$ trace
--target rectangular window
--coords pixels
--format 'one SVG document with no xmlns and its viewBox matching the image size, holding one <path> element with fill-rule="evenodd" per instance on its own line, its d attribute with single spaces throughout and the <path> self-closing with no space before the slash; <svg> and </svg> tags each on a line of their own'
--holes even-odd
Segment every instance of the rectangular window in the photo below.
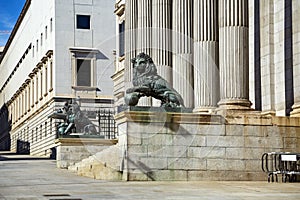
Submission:
<svg viewBox="0 0 300 200">
<path fill-rule="evenodd" d="M 47 39 L 48 33 L 48 28 L 49 27 L 45 26 L 45 39 Z"/>
<path fill-rule="evenodd" d="M 39 78 L 40 82 L 40 98 L 39 96 L 40 100 L 43 98 L 43 72 L 41 68 L 40 75 L 40 80 Z"/>
<path fill-rule="evenodd" d="M 50 32 L 52 32 L 53 28 L 53 21 L 51 17 L 50 22 Z"/>
<path fill-rule="evenodd" d="M 125 23 L 124 21 L 120 24 L 119 25 L 119 55 L 120 57 L 124 56 L 125 48 L 125 36 L 124 38 L 125 32 L 124 34 L 125 28 Z"/>
<path fill-rule="evenodd" d="M 38 44 L 39 44 L 38 40 L 36 40 L 36 52 L 38 52 Z"/>
<path fill-rule="evenodd" d="M 45 94 L 43 95 L 46 95 L 48 91 L 48 68 L 46 63 L 45 67 L 45 71 L 44 75 L 45 73 L 44 78 L 44 90 Z"/>
<path fill-rule="evenodd" d="M 53 84 L 53 74 L 52 76 L 53 70 L 53 62 L 54 61 L 50 60 L 50 67 L 49 71 L 50 75 L 49 77 L 50 81 L 49 87 L 50 89 L 48 90 L 52 90 Z"/>
<path fill-rule="evenodd" d="M 36 74 L 35 89 L 35 93 L 36 91 L 35 96 L 35 103 L 37 104 L 38 103 L 39 93 L 38 95 L 39 89 L 39 81 L 38 74 Z"/>
<path fill-rule="evenodd" d="M 47 122 L 45 122 L 45 137 L 47 137 Z"/>
<path fill-rule="evenodd" d="M 90 16 L 88 15 L 76 15 L 76 20 L 77 24 L 76 25 L 77 29 L 90 29 Z"/>
<path fill-rule="evenodd" d="M 91 86 L 91 60 L 79 59 L 77 59 L 76 62 L 76 69 L 77 75 L 76 73 L 77 79 L 77 86 Z"/>
</svg>

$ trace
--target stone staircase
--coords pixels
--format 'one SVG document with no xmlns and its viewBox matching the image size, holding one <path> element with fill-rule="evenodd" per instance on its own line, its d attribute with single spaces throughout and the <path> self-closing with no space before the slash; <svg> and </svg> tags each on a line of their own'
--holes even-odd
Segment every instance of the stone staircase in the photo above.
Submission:
<svg viewBox="0 0 300 200">
<path fill-rule="evenodd" d="M 118 145 L 114 145 L 107 148 L 79 162 L 74 165 L 68 167 L 68 170 L 73 172 L 80 176 L 90 177 L 91 178 L 103 180 L 121 180 L 122 178 L 122 173 L 120 170 L 120 165 L 122 160 L 121 156 L 120 149 Z"/>
</svg>

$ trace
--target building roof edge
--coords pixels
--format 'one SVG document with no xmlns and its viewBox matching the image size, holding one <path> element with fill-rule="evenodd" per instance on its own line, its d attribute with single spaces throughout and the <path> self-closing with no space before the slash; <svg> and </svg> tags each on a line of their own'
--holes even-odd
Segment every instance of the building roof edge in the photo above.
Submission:
<svg viewBox="0 0 300 200">
<path fill-rule="evenodd" d="M 22 10 L 13 29 L 12 32 L 9 37 L 7 43 L 6 43 L 2 54 L 0 58 L 0 64 L 1 64 L 4 57 L 7 51 L 10 46 L 11 43 L 15 36 L 17 31 L 18 31 L 18 29 L 24 18 L 25 14 L 26 14 L 29 7 L 30 7 L 31 1 L 32 0 L 26 0 L 25 5 L 24 5 Z"/>
</svg>

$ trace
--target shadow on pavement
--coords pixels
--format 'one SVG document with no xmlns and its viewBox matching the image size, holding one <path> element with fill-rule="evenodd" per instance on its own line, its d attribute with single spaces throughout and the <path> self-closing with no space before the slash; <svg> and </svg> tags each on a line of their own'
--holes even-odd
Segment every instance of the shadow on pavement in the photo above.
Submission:
<svg viewBox="0 0 300 200">
<path fill-rule="evenodd" d="M 19 154 L 10 152 L 0 152 L 0 161 L 4 161 L 21 160 L 54 160 L 53 158 L 49 157 L 36 157 L 28 155 L 23 154 Z"/>
</svg>

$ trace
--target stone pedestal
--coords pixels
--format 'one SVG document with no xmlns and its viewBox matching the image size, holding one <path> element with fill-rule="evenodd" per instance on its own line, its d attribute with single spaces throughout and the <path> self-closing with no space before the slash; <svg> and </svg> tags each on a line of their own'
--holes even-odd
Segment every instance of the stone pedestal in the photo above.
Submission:
<svg viewBox="0 0 300 200">
<path fill-rule="evenodd" d="M 122 179 L 127 181 L 146 180 L 182 180 L 186 181 L 199 180 L 265 180 L 266 176 L 261 169 L 261 157 L 263 153 L 275 151 L 286 151 L 295 152 L 300 151 L 299 147 L 300 141 L 300 119 L 296 118 L 283 118 L 268 116 L 262 116 L 256 112 L 247 112 L 247 115 L 242 112 L 238 113 L 232 112 L 225 118 L 219 115 L 180 113 L 156 112 L 142 112 L 131 111 L 119 113 L 116 117 L 119 131 L 119 140 L 118 145 L 120 149 L 123 160 L 121 169 L 122 173 Z"/>
<path fill-rule="evenodd" d="M 59 138 L 55 140 L 56 145 L 57 145 L 56 149 L 56 153 L 57 167 L 59 168 L 63 168 L 67 169 L 69 166 L 73 165 L 78 162 L 82 161 L 83 159 L 87 158 L 92 155 L 96 154 L 96 153 L 105 149 L 112 145 L 115 145 L 117 142 L 117 140 L 111 140 L 95 138 L 87 138 L 71 137 L 67 137 L 65 138 Z"/>
</svg>

